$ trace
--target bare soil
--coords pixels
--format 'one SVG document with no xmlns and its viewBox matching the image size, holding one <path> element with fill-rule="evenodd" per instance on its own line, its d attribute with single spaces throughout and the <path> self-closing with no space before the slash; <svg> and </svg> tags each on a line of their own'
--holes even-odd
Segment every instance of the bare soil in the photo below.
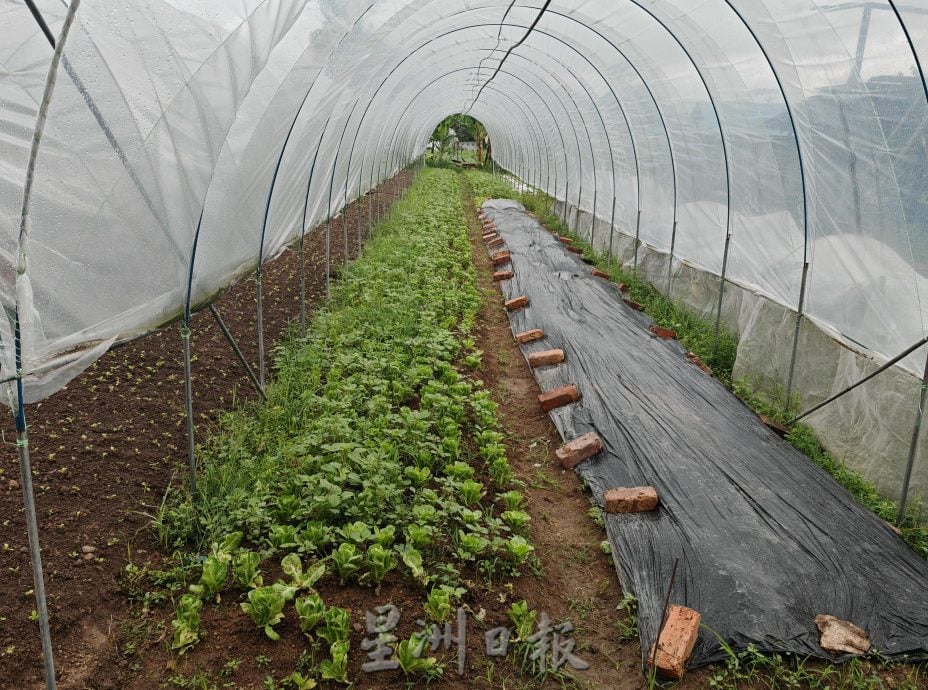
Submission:
<svg viewBox="0 0 928 690">
<path fill-rule="evenodd" d="M 157 550 L 147 525 L 170 482 L 185 482 L 186 448 L 181 337 L 176 324 L 112 350 L 54 396 L 27 409 L 37 507 L 58 676 L 61 688 L 161 687 L 161 677 L 140 683 L 134 654 L 127 655 L 148 633 L 136 610 L 132 612 L 118 580 L 128 562 L 146 562 Z M 22 689 L 44 686 L 38 624 L 29 619 L 34 606 L 32 574 L 29 560 L 12 415 L 8 415 L 2 429 L 6 443 L 0 463 L 0 687 Z M 192 317 L 193 386 L 198 438 L 205 438 L 221 412 L 257 395 L 209 312 L 201 311 Z M 270 346 L 282 336 L 291 320 L 299 318 L 299 262 L 295 244 L 264 266 L 264 341 Z M 253 367 L 257 357 L 255 284 L 252 278 L 240 282 L 214 304 Z M 332 266 L 337 267 L 358 254 L 358 226 L 366 236 L 368 224 L 368 200 L 365 196 L 332 221 Z M 310 309 L 325 299 L 324 234 L 322 225 L 306 235 L 305 246 L 307 304 Z M 405 172 L 378 188 L 378 197 L 388 204 L 410 184 L 413 174 Z M 347 258 L 341 240 L 342 222 L 347 221 L 349 243 Z"/>
</svg>

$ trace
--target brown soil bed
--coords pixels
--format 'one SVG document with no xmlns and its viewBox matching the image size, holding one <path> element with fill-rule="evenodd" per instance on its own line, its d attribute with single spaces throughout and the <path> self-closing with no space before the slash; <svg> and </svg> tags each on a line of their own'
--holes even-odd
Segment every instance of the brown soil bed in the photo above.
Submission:
<svg viewBox="0 0 928 690">
<path fill-rule="evenodd" d="M 27 408 L 37 509 L 58 678 L 62 688 L 123 688 L 139 682 L 126 646 L 135 643 L 141 631 L 118 580 L 128 561 L 145 562 L 157 549 L 147 526 L 169 483 L 186 481 L 186 441 L 180 329 L 175 324 L 108 352 L 55 396 Z M 34 606 L 32 577 L 23 514 L 13 420 L 9 413 L 2 428 L 7 444 L 0 458 L 0 633 L 0 688 L 44 687 L 38 625 L 29 618 Z M 198 438 L 204 438 L 222 411 L 257 395 L 208 311 L 193 315 L 191 329 L 194 406 Z M 270 366 L 272 346 L 299 315 L 299 265 L 296 245 L 291 245 L 263 269 L 264 333 Z M 240 282 L 214 304 L 253 367 L 257 358 L 255 286 L 253 278 Z M 332 222 L 332 268 L 346 261 L 342 238 L 343 217 L 348 224 L 348 259 L 358 256 L 358 224 L 365 235 L 368 227 L 368 198 L 363 197 Z M 325 298 L 324 227 L 306 235 L 305 246 L 307 304 L 310 309 Z M 404 172 L 378 190 L 387 204 L 410 183 L 412 173 Z M 136 687 L 161 687 L 161 673 L 157 679 Z M 87 561 L 81 549 L 94 548 Z"/>
</svg>

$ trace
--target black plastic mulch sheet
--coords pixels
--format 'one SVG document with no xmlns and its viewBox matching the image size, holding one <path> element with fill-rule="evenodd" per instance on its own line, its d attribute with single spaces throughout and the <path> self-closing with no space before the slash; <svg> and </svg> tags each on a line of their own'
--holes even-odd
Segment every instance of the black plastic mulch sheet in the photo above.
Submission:
<svg viewBox="0 0 928 690">
<path fill-rule="evenodd" d="M 649 334 L 650 318 L 624 305 L 616 284 L 591 276 L 591 269 L 513 201 L 489 200 L 483 207 L 505 240 L 516 277 L 501 284 L 504 297 L 529 296 L 529 307 L 509 314 L 513 333 L 541 327 L 546 338 L 523 346 L 523 353 L 561 347 L 567 355 L 564 364 L 534 370 L 543 391 L 572 382 L 579 387 L 583 400 L 550 413 L 560 433 L 567 440 L 595 429 L 606 450 L 577 467 L 601 507 L 603 491 L 614 487 L 655 486 L 661 503 L 654 513 L 605 516 L 606 527 L 622 586 L 637 597 L 643 655 L 655 638 L 675 559 L 680 559 L 671 600 L 701 612 L 703 626 L 689 665 L 693 667 L 725 657 L 715 634 L 739 650 L 752 643 L 764 651 L 781 651 L 825 657 L 813 618 L 828 613 L 867 630 L 874 650 L 890 656 L 909 654 L 924 657 L 928 651 L 928 565 L 884 523 L 862 507 L 824 471 L 762 424 L 754 414 L 722 385 L 685 359 L 681 345 Z"/>
</svg>

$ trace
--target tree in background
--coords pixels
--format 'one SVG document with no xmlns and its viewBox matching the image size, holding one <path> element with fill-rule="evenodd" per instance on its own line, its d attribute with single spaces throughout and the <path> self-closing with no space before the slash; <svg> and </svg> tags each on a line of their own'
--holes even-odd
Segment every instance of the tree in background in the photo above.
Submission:
<svg viewBox="0 0 928 690">
<path fill-rule="evenodd" d="M 439 160 L 444 160 L 445 153 L 451 149 L 455 142 L 474 142 L 476 146 L 476 163 L 481 166 L 485 163 L 487 141 L 487 131 L 481 122 L 471 116 L 459 113 L 447 117 L 440 122 L 434 131 L 431 138 L 433 148 Z"/>
</svg>

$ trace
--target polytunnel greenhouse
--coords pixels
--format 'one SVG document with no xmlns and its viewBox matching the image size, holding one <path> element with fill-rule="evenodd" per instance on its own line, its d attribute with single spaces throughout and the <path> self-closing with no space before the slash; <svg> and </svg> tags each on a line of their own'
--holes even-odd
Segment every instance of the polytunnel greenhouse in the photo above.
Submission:
<svg viewBox="0 0 928 690">
<path fill-rule="evenodd" d="M 511 686 L 648 687 L 924 687 L 928 660 L 928 425 L 923 424 L 928 384 L 928 136 L 928 4 L 921 0 L 226 0 L 0 0 L 0 220 L 2 224 L 0 372 L 9 411 L 0 475 L 0 687 L 46 688 Z"/>
</svg>

